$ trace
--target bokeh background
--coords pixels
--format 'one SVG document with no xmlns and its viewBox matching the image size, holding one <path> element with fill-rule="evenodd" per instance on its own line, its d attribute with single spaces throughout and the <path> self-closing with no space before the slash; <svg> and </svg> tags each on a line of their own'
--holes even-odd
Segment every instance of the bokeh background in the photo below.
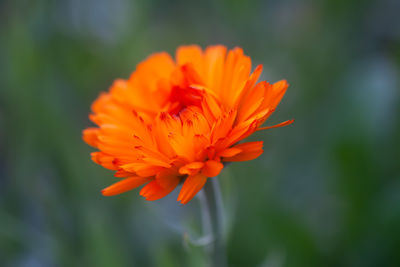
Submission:
<svg viewBox="0 0 400 267">
<path fill-rule="evenodd" d="M 292 118 L 297 119 L 292 126 L 257 133 L 252 139 L 265 141 L 265 153 L 255 161 L 234 164 L 225 169 L 220 178 L 226 207 L 228 261 L 230 266 L 298 267 L 363 266 L 400 266 L 400 23 L 399 18 L 400 2 L 396 0 L 369 1 L 345 0 L 198 1 L 96 0 L 35 1 L 3 0 L 0 4 L 0 266 L 206 266 L 202 249 L 184 241 L 185 232 L 193 238 L 199 237 L 199 205 L 196 199 L 183 207 L 175 201 L 177 193 L 156 202 L 145 202 L 138 194 L 138 190 L 111 198 L 102 197 L 99 191 L 113 181 L 112 173 L 92 163 L 88 154 L 92 151 L 81 139 L 81 129 L 91 125 L 87 117 L 90 105 L 100 91 L 106 90 L 115 78 L 127 78 L 136 65 L 152 52 L 164 50 L 173 53 L 178 45 L 195 43 L 203 46 L 220 43 L 230 47 L 241 46 L 252 59 L 254 64 L 264 64 L 263 80 L 275 81 L 286 78 L 291 86 L 276 112 L 266 124 L 270 125 Z"/>
</svg>

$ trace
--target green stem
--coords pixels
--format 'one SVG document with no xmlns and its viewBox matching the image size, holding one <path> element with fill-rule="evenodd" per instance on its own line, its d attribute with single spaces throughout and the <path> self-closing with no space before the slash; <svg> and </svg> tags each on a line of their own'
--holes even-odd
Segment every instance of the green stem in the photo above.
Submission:
<svg viewBox="0 0 400 267">
<path fill-rule="evenodd" d="M 211 265 L 213 267 L 223 267 L 227 266 L 226 261 L 226 255 L 224 237 L 224 225 L 223 208 L 222 197 L 219 184 L 217 176 L 209 179 L 204 188 L 204 194 L 206 199 L 205 204 L 207 205 L 208 215 L 210 219 L 211 236 L 213 237 L 213 241 L 211 245 L 210 255 Z"/>
</svg>

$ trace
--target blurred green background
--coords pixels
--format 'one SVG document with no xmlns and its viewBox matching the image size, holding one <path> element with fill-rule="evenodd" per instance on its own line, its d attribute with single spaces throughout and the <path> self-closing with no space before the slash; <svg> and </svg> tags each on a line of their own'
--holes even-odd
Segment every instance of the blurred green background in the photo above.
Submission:
<svg viewBox="0 0 400 267">
<path fill-rule="evenodd" d="M 400 22 L 399 18 L 400 2 L 396 0 L 366 1 L 327 0 L 247 1 L 233 0 L 216 1 L 76 0 L 54 1 L 2 0 L 0 8 L 0 266 L 202 266 L 206 265 L 202 249 L 183 244 L 183 234 L 188 231 L 194 238 L 199 236 L 198 225 L 199 204 L 196 199 L 183 207 L 176 202 L 177 192 L 157 202 L 146 202 L 138 194 L 137 190 L 112 198 L 102 197 L 99 191 L 113 182 L 112 173 L 91 162 L 89 154 L 92 150 L 81 139 L 81 130 L 91 125 L 87 117 L 91 102 L 117 78 L 127 78 L 138 63 L 151 53 L 164 50 L 173 53 L 178 45 L 195 43 L 204 46 L 219 43 L 232 47 L 240 45 L 253 60 L 253 64 L 264 64 L 263 80 L 275 81 L 286 78 L 291 85 L 279 108 L 266 124 L 271 125 L 294 117 L 296 121 L 292 126 L 257 133 L 251 139 L 265 141 L 265 153 L 255 161 L 234 164 L 225 169 L 220 177 L 227 213 L 228 262 L 230 266 L 298 267 L 364 266 L 400 266 Z"/>
</svg>

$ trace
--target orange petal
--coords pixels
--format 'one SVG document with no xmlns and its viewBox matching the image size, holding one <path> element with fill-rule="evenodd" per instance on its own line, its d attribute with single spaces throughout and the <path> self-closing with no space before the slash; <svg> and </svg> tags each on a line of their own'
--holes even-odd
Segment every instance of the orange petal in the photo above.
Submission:
<svg viewBox="0 0 400 267">
<path fill-rule="evenodd" d="M 200 85 L 204 84 L 203 80 L 202 79 L 197 72 L 193 64 L 191 63 L 187 63 L 181 66 L 181 70 L 184 75 L 185 79 L 189 85 L 195 84 Z"/>
<path fill-rule="evenodd" d="M 134 176 L 132 177 L 126 178 L 116 183 L 115 183 L 101 191 L 104 196 L 111 196 L 115 195 L 120 194 L 138 187 L 147 182 L 153 178 L 145 177 Z"/>
<path fill-rule="evenodd" d="M 171 166 L 171 165 L 162 160 L 161 160 L 154 158 L 143 158 L 143 161 L 152 165 L 157 166 L 168 168 L 172 167 Z"/>
<path fill-rule="evenodd" d="M 242 150 L 238 148 L 228 148 L 219 153 L 218 154 L 219 157 L 232 157 L 240 153 L 241 151 L 242 153 Z"/>
<path fill-rule="evenodd" d="M 135 176 L 135 173 L 124 171 L 126 170 L 120 169 L 114 174 L 114 177 L 125 178 L 123 177 Z"/>
<path fill-rule="evenodd" d="M 272 85 L 272 89 L 274 93 L 274 97 L 275 98 L 271 99 L 272 109 L 276 108 L 279 103 L 286 92 L 287 89 L 289 85 L 286 80 L 282 80 L 277 82 Z"/>
<path fill-rule="evenodd" d="M 169 143 L 176 153 L 176 154 L 185 158 L 189 161 L 194 161 L 195 159 L 195 153 L 198 152 L 194 150 L 194 145 L 193 138 L 188 138 L 188 136 L 184 136 L 180 134 L 169 133 L 168 137 Z"/>
<path fill-rule="evenodd" d="M 211 131 L 212 131 L 211 136 L 210 138 L 212 143 L 216 142 L 217 140 L 221 138 L 225 138 L 232 129 L 233 124 L 234 124 L 237 112 L 235 109 L 232 110 L 223 114 L 217 121 L 214 125 Z"/>
<path fill-rule="evenodd" d="M 120 168 L 128 172 L 132 172 L 142 177 L 154 176 L 155 175 L 160 171 L 166 168 L 164 168 L 164 167 L 152 165 L 147 163 L 141 162 L 134 162 L 136 163 L 131 163 L 125 164 L 120 166 Z"/>
<path fill-rule="evenodd" d="M 207 163 L 206 161 L 202 170 L 202 174 L 208 177 L 214 177 L 218 175 L 223 168 L 224 167 L 222 163 L 214 160 L 208 160 Z"/>
<path fill-rule="evenodd" d="M 257 121 L 253 121 L 248 120 L 248 121 L 243 122 L 233 128 L 231 132 L 227 135 L 226 140 L 225 147 L 229 147 L 234 144 L 238 142 L 248 136 L 248 134 L 252 132 L 255 128 L 257 125 Z"/>
<path fill-rule="evenodd" d="M 193 141 L 195 145 L 194 147 L 195 151 L 199 151 L 198 152 L 196 156 L 198 158 L 205 158 L 207 151 L 203 149 L 208 146 L 210 142 L 209 141 L 204 135 L 195 135 L 193 139 Z"/>
<path fill-rule="evenodd" d="M 265 86 L 266 90 L 264 100 L 260 108 L 260 109 L 264 109 L 269 108 L 270 110 L 274 110 L 277 106 L 281 100 L 285 93 L 289 85 L 286 80 L 282 80 L 272 84 L 271 84 L 263 82 Z"/>
<path fill-rule="evenodd" d="M 155 166 L 143 166 L 143 167 L 136 170 L 136 174 L 143 177 L 152 176 L 156 175 L 159 172 L 164 169 L 163 167 Z"/>
<path fill-rule="evenodd" d="M 199 74 L 203 75 L 204 70 L 203 63 L 204 62 L 203 58 L 203 54 L 202 50 L 199 46 L 195 45 L 191 45 L 187 46 L 181 46 L 177 49 L 176 54 L 176 60 L 178 64 L 178 65 L 182 65 L 186 63 L 192 63 Z"/>
<path fill-rule="evenodd" d="M 157 180 L 153 180 L 153 181 L 149 183 L 144 187 L 142 189 L 139 194 L 147 199 L 146 200 L 150 201 L 157 200 L 164 197 L 170 193 L 172 191 L 173 191 L 178 184 L 178 182 L 169 186 L 164 188 L 159 184 Z"/>
<path fill-rule="evenodd" d="M 118 170 L 119 166 L 119 160 L 116 158 L 105 153 L 101 152 L 92 152 L 91 155 L 91 159 L 96 163 L 108 169 L 113 170 Z"/>
<path fill-rule="evenodd" d="M 158 183 L 159 183 L 161 187 L 166 188 L 173 187 L 175 188 L 178 184 L 180 180 L 179 176 L 181 175 L 175 170 L 177 169 L 165 169 L 156 174 L 156 179 Z"/>
<path fill-rule="evenodd" d="M 229 162 L 234 161 L 246 161 L 254 159 L 260 156 L 263 152 L 262 145 L 263 147 L 263 142 L 261 141 L 257 141 L 255 142 L 249 142 L 237 145 L 233 148 L 237 148 L 242 150 L 242 152 L 232 157 L 223 158 L 222 160 L 225 161 Z"/>
<path fill-rule="evenodd" d="M 206 82 L 212 90 L 220 96 L 220 93 L 222 82 L 224 75 L 224 69 L 225 59 L 227 51 L 227 47 L 220 45 L 210 46 L 206 48 L 204 55 L 206 70 L 205 68 L 205 73 Z"/>
<path fill-rule="evenodd" d="M 257 131 L 269 129 L 275 128 L 282 127 L 289 125 L 294 122 L 293 118 L 292 120 L 288 120 L 272 126 L 262 127 L 263 128 L 258 128 Z"/>
<path fill-rule="evenodd" d="M 88 144 L 93 147 L 97 147 L 98 139 L 98 135 L 99 129 L 97 128 L 88 128 L 83 131 L 83 140 Z"/>
<path fill-rule="evenodd" d="M 179 201 L 183 204 L 185 204 L 189 202 L 203 187 L 207 180 L 207 177 L 201 174 L 198 174 L 193 176 L 189 176 L 185 181 L 183 185 L 179 195 L 177 201 Z"/>
<path fill-rule="evenodd" d="M 246 96 L 249 92 L 255 85 L 263 69 L 263 67 L 262 65 L 258 65 L 250 76 L 246 82 L 244 86 L 241 90 L 237 90 L 236 94 L 235 99 L 234 107 L 237 107 L 244 98 L 246 98 Z"/>
<path fill-rule="evenodd" d="M 219 101 L 228 107 L 233 107 L 236 100 L 238 94 L 244 86 L 250 74 L 251 70 L 251 60 L 248 56 L 244 55 L 243 50 L 237 47 L 228 52 L 224 65 L 223 80 L 219 90 Z"/>
<path fill-rule="evenodd" d="M 219 105 L 214 97 L 210 94 L 205 94 L 202 103 L 202 108 L 204 112 L 204 115 L 210 123 L 210 124 L 220 116 L 222 112 L 221 109 L 220 105 Z"/>
<path fill-rule="evenodd" d="M 188 164 L 187 164 L 179 169 L 179 173 L 182 174 L 187 174 L 191 176 L 197 174 L 204 165 L 204 163 L 202 162 L 192 162 Z"/>
<path fill-rule="evenodd" d="M 241 100 L 239 107 L 237 122 L 239 122 L 247 120 L 261 105 L 263 103 L 266 89 L 263 83 L 259 83 L 247 94 L 245 98 Z"/>
</svg>

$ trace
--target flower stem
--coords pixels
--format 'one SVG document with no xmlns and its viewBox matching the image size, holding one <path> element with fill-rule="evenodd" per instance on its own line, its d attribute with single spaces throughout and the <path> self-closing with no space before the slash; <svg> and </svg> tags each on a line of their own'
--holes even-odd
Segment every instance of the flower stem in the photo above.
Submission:
<svg viewBox="0 0 400 267">
<path fill-rule="evenodd" d="M 224 212 L 223 207 L 222 196 L 219 184 L 218 178 L 214 177 L 209 179 L 204 188 L 204 194 L 206 199 L 205 204 L 207 205 L 208 215 L 210 219 L 211 232 L 212 240 L 210 252 L 210 265 L 213 267 L 223 267 L 227 266 L 226 261 L 226 255 L 224 237 L 224 218 L 223 214 Z"/>
</svg>

